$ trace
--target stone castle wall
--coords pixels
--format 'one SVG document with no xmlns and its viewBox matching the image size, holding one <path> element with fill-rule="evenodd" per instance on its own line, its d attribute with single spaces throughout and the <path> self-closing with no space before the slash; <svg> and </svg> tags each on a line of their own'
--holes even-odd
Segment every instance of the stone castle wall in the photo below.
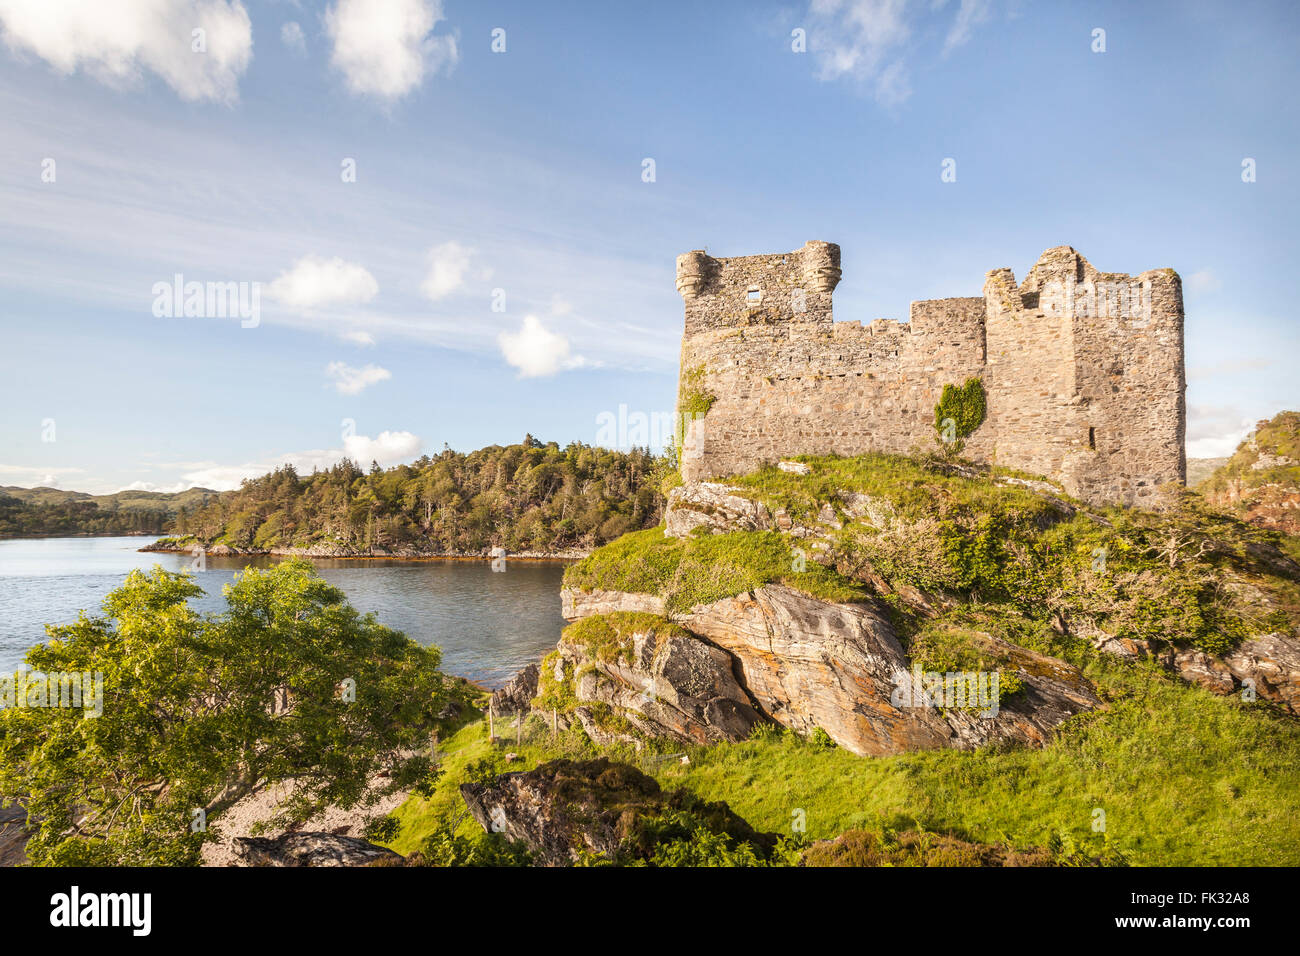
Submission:
<svg viewBox="0 0 1300 956">
<path fill-rule="evenodd" d="M 1059 479 L 1068 492 L 1088 500 L 1143 503 L 1161 483 L 1185 479 L 1185 421 L 1181 283 L 1172 269 L 1131 276 L 1099 272 L 1068 246 L 1047 251 L 1018 287 L 1009 269 L 991 271 L 982 296 L 913 302 L 909 321 L 834 322 L 830 297 L 841 275 L 839 247 L 812 241 L 794 253 L 726 258 L 691 252 L 677 258 L 677 285 L 686 303 L 681 386 L 714 398 L 706 414 L 687 423 L 682 474 L 689 481 L 741 473 L 790 455 L 879 451 L 906 453 L 937 448 L 933 411 L 944 386 L 979 376 L 988 396 L 988 419 L 966 442 L 964 456 Z"/>
</svg>

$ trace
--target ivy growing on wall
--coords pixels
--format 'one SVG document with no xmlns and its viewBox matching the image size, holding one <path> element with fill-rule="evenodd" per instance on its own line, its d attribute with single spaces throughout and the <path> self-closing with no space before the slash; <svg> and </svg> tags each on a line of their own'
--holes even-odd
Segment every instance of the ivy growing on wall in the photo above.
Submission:
<svg viewBox="0 0 1300 956">
<path fill-rule="evenodd" d="M 683 445 L 687 424 L 690 420 L 705 416 L 716 400 L 716 396 L 705 390 L 704 386 L 705 366 L 701 364 L 690 368 L 683 368 L 679 385 L 678 408 L 675 448 L 679 466 L 682 458 Z"/>
<path fill-rule="evenodd" d="M 959 454 L 964 445 L 964 440 L 982 424 L 986 416 L 986 394 L 980 378 L 971 377 L 961 386 L 950 384 L 944 386 L 939 402 L 935 405 L 935 426 L 939 440 L 949 454 Z"/>
</svg>

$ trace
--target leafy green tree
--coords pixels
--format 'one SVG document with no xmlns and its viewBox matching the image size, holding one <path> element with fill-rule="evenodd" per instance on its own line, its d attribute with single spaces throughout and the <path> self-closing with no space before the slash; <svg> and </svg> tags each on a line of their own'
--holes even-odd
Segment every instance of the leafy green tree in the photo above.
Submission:
<svg viewBox="0 0 1300 956">
<path fill-rule="evenodd" d="M 31 862 L 49 865 L 144 865 L 196 863 L 201 845 L 219 830 L 222 812 L 240 798 L 281 782 L 293 780 L 292 796 L 277 810 L 276 825 L 304 820 L 325 806 L 364 807 L 401 788 L 429 792 L 435 773 L 423 751 L 429 727 L 449 697 L 451 686 L 439 670 L 439 650 L 425 648 L 350 607 L 342 592 L 321 580 L 307 561 L 289 561 L 267 570 L 250 569 L 223 590 L 229 608 L 219 615 L 199 616 L 186 603 L 203 592 L 187 574 L 133 571 L 104 601 L 102 617 L 83 614 L 71 625 L 46 627 L 50 641 L 27 652 L 28 667 L 39 672 L 103 672 L 102 715 L 69 708 L 11 708 L 0 710 L 0 797 L 24 804 L 36 832 L 26 848 Z M 205 811 L 207 829 L 195 828 L 196 810 Z M 381 787 L 367 788 L 380 771 L 389 773 Z"/>
</svg>

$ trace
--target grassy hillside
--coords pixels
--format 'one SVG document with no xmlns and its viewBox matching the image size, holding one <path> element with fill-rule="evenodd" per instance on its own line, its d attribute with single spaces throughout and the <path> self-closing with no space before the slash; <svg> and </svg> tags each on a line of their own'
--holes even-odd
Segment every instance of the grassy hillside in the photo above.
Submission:
<svg viewBox="0 0 1300 956">
<path fill-rule="evenodd" d="M 532 717 L 520 744 L 513 728 L 497 721 L 498 744 L 488 744 L 485 721 L 473 720 L 441 744 L 443 776 L 432 798 L 411 797 L 395 814 L 403 826 L 391 846 L 400 853 L 413 852 L 432 833 L 453 822 L 460 837 L 479 839 L 482 829 L 464 814 L 458 786 L 490 771 L 526 770 L 555 757 L 585 758 L 604 753 L 632 763 L 668 786 L 684 786 L 707 800 L 723 800 L 757 829 L 794 836 L 794 821 L 804 821 L 808 840 L 826 839 L 857 828 L 882 836 L 911 829 L 955 834 L 982 843 L 1026 849 L 1064 844 L 1112 850 L 1134 865 L 1300 865 L 1300 724 L 1272 710 L 1190 687 L 1150 667 L 1094 658 L 1084 666 L 1108 703 L 1102 711 L 1069 720 L 1053 743 L 1040 750 L 929 751 L 882 758 L 861 757 L 781 731 L 762 732 L 744 743 L 674 748 L 689 764 L 656 748 L 598 747 L 574 731 L 553 738 L 545 723 Z M 507 750 L 521 759 L 506 765 Z M 1104 834 L 1093 828 L 1104 819 Z"/>
<path fill-rule="evenodd" d="M 1270 420 L 1259 423 L 1254 433 L 1242 442 L 1232 456 L 1196 489 L 1204 494 L 1211 495 L 1225 491 L 1235 482 L 1243 490 L 1253 489 L 1267 483 L 1278 483 L 1300 486 L 1300 412 L 1284 411 Z"/>
<path fill-rule="evenodd" d="M 1047 747 L 915 752 L 891 757 L 859 757 L 816 738 L 762 728 L 746 743 L 671 748 L 689 761 L 665 754 L 666 745 L 597 747 L 576 729 L 556 736 L 535 716 L 521 737 L 498 721 L 499 743 L 489 744 L 484 723 L 472 720 L 445 744 L 444 777 L 432 799 L 411 798 L 396 814 L 404 825 L 393 847 L 408 853 L 430 834 L 453 824 L 464 839 L 482 839 L 481 829 L 463 813 L 457 785 L 485 772 L 525 769 L 558 756 L 581 757 L 603 752 L 635 764 L 667 786 L 685 786 L 707 800 L 724 800 L 756 828 L 791 835 L 801 821 L 807 839 L 825 839 L 860 828 L 886 845 L 903 831 L 947 832 L 988 845 L 1050 851 L 1056 860 L 1078 847 L 1095 857 L 1141 865 L 1300 865 L 1300 721 L 1268 702 L 1211 694 L 1146 661 L 1128 661 L 1100 652 L 1081 634 L 1083 622 L 1135 639 L 1221 651 L 1263 628 L 1295 628 L 1300 621 L 1300 571 L 1287 556 L 1296 541 L 1206 509 L 1195 495 L 1182 494 L 1161 515 L 1119 508 L 1089 509 L 1060 495 L 1038 493 L 1006 473 L 961 474 L 945 464 L 883 455 L 857 458 L 807 457 L 812 474 L 801 476 L 770 469 L 730 482 L 755 499 L 824 534 L 830 548 L 827 567 L 809 559 L 799 572 L 791 557 L 811 542 L 776 532 L 737 532 L 669 540 L 659 527 L 623 536 L 568 569 L 567 586 L 657 593 L 677 610 L 777 580 L 829 600 L 878 600 L 890 608 L 905 642 L 970 625 L 1074 664 L 1093 682 L 1104 707 L 1067 720 Z M 837 528 L 816 522 L 835 501 Z M 521 759 L 504 764 L 507 749 Z"/>
<path fill-rule="evenodd" d="M 1240 444 L 1232 456 L 1198 485 L 1197 489 L 1211 505 L 1263 527 L 1281 531 L 1294 536 L 1300 534 L 1300 412 L 1284 411 L 1270 420 L 1258 423 L 1255 432 Z"/>
</svg>

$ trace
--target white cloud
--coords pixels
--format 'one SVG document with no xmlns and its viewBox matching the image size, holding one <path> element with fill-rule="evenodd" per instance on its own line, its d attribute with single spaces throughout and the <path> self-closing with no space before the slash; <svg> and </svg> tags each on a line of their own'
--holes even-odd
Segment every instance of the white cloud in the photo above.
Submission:
<svg viewBox="0 0 1300 956">
<path fill-rule="evenodd" d="M 190 487 L 202 487 L 222 491 L 238 488 L 244 479 L 257 477 L 290 463 L 303 475 L 310 474 L 313 469 L 328 469 L 346 457 L 366 468 L 372 460 L 385 467 L 416 457 L 422 446 L 422 439 L 407 431 L 384 431 L 374 438 L 358 435 L 345 438 L 343 448 L 314 450 L 286 453 L 269 460 L 251 461 L 238 465 L 224 465 L 214 462 L 185 462 L 189 469 L 182 476 L 181 487 L 174 487 L 167 490 L 183 490 Z"/>
<path fill-rule="evenodd" d="M 1188 457 L 1199 458 L 1225 457 L 1231 455 L 1240 443 L 1253 431 L 1255 422 L 1244 416 L 1236 406 L 1193 406 L 1188 407 L 1188 423 L 1186 451 Z"/>
<path fill-rule="evenodd" d="M 296 21 L 288 21 L 282 25 L 280 33 L 282 43 L 293 52 L 302 55 L 306 54 L 305 38 L 302 28 Z"/>
<path fill-rule="evenodd" d="M 349 395 L 358 394 L 370 385 L 390 379 L 392 374 L 387 369 L 370 364 L 360 368 L 351 367 L 340 361 L 334 361 L 327 366 L 326 373 L 333 380 L 332 384 L 340 394 Z"/>
<path fill-rule="evenodd" d="M 234 103 L 238 98 L 238 83 L 253 55 L 250 17 L 240 0 L 0 0 L 0 31 L 7 46 L 16 52 L 33 53 L 67 75 L 81 68 L 100 81 L 119 88 L 137 83 L 146 71 L 160 76 L 182 99 Z M 195 29 L 202 30 L 203 52 L 195 51 Z"/>
<path fill-rule="evenodd" d="M 171 485 L 161 485 L 144 481 L 135 481 L 125 486 L 115 490 L 120 491 L 141 491 L 173 494 L 187 490 L 195 485 L 184 480 Z"/>
<path fill-rule="evenodd" d="M 358 346 L 372 347 L 377 343 L 372 333 L 356 330 L 344 332 L 341 336 L 342 339 Z"/>
<path fill-rule="evenodd" d="M 427 72 L 435 75 L 445 67 L 449 72 L 456 62 L 458 54 L 454 36 L 432 36 L 434 25 L 444 18 L 440 0 L 338 0 L 325 14 L 326 30 L 333 44 L 331 64 L 342 72 L 351 91 L 390 100 L 398 99 L 419 86 Z"/>
<path fill-rule="evenodd" d="M 422 446 L 422 441 L 414 434 L 404 431 L 397 432 L 383 431 L 374 440 L 366 436 L 355 435 L 345 439 L 345 450 L 347 457 L 366 466 L 371 460 L 377 461 L 382 465 L 392 464 L 415 456 Z"/>
<path fill-rule="evenodd" d="M 292 308 L 308 308 L 370 301 L 378 292 L 378 283 L 370 272 L 360 265 L 347 262 L 337 257 L 327 260 L 321 257 L 307 256 L 296 261 L 291 269 L 281 274 L 271 283 L 268 291 L 271 297 Z"/>
<path fill-rule="evenodd" d="M 498 343 L 506 361 L 519 370 L 519 378 L 550 376 L 561 370 L 580 367 L 588 363 L 582 356 L 571 356 L 569 341 L 563 336 L 547 330 L 536 316 L 528 315 L 524 319 L 519 332 L 501 332 L 498 336 Z"/>
<path fill-rule="evenodd" d="M 421 291 L 427 299 L 436 300 L 445 297 L 463 286 L 469 269 L 473 250 L 463 246 L 454 240 L 434 247 L 429 251 L 429 273 L 421 285 Z"/>
</svg>

